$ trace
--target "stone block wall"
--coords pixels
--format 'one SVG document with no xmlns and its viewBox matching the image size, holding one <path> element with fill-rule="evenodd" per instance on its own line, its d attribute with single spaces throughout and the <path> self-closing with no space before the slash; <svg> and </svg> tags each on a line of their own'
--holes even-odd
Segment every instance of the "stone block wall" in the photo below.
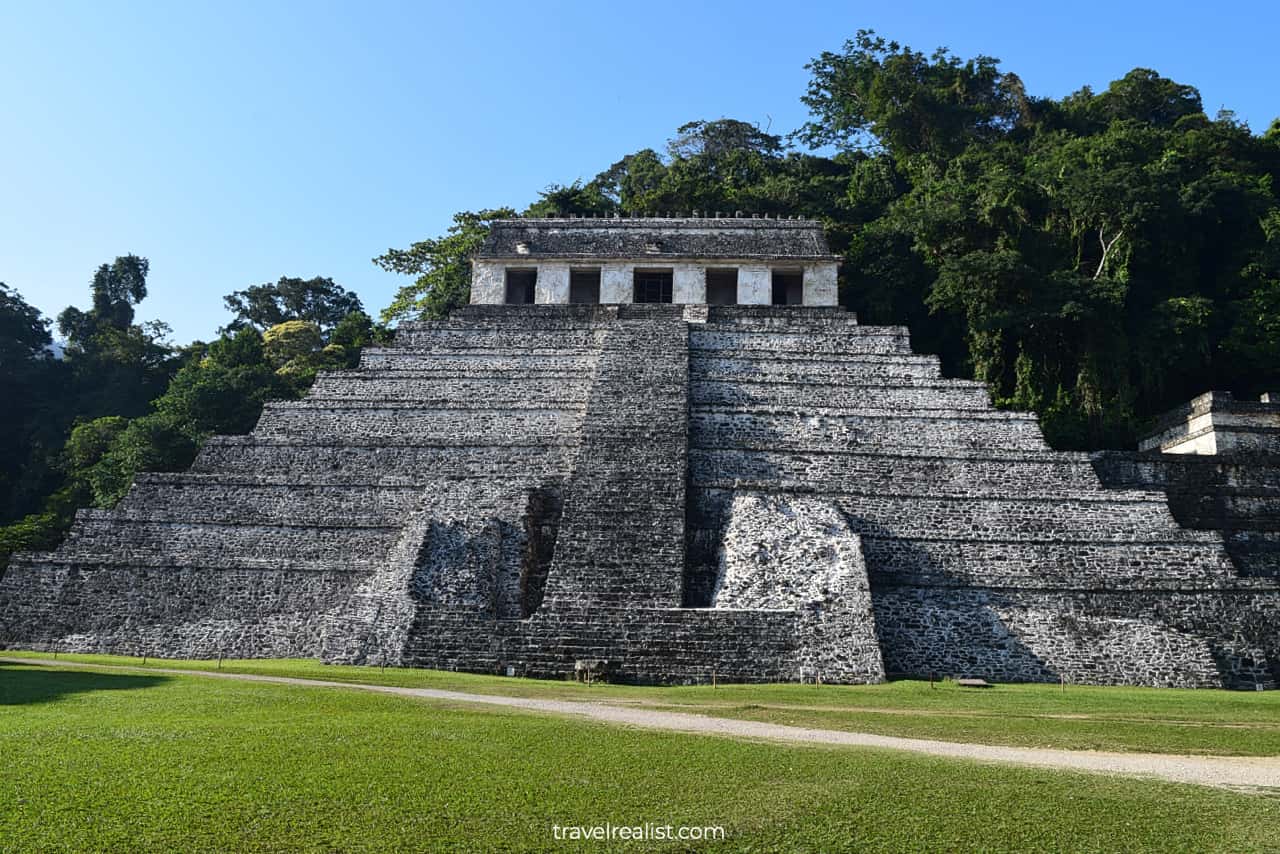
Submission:
<svg viewBox="0 0 1280 854">
<path fill-rule="evenodd" d="M 879 586 L 873 598 L 886 669 L 890 674 L 977 675 L 995 681 L 1069 681 L 1075 684 L 1146 685 L 1165 687 L 1276 687 L 1273 663 L 1280 649 L 1275 640 L 1275 621 L 1280 616 L 1274 589 L 1254 590 L 1245 585 L 1210 593 L 1174 589 L 1142 592 L 1076 588 L 1044 589 L 928 585 L 892 586 Z"/>
<path fill-rule="evenodd" d="M 1032 415 L 994 411 L 985 394 L 971 384 L 941 379 L 936 361 L 912 354 L 904 331 L 861 328 L 848 315 L 796 315 L 776 327 L 762 318 L 713 314 L 690 336 L 690 464 L 687 604 L 712 602 L 737 500 L 750 492 L 782 501 L 818 500 L 837 508 L 861 543 L 885 671 L 896 675 L 977 676 L 1006 680 L 1068 679 L 1106 684 L 1273 686 L 1280 675 L 1275 582 L 1245 577 L 1232 562 L 1218 533 L 1185 529 L 1173 518 L 1164 496 L 1147 488 L 1105 489 L 1086 455 L 1050 452 Z"/>
<path fill-rule="evenodd" d="M 1178 453 L 1106 451 L 1093 455 L 1092 462 L 1104 484 L 1114 489 L 1152 489 L 1163 493 L 1178 523 L 1191 529 L 1220 532 L 1225 538 L 1227 551 L 1241 575 L 1280 578 L 1280 456 L 1254 452 L 1247 455 L 1205 455 Z"/>
</svg>

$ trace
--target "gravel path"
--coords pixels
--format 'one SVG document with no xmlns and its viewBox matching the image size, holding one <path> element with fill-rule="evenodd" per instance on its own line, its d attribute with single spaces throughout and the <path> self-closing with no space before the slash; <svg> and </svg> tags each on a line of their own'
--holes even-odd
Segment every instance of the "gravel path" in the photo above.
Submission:
<svg viewBox="0 0 1280 854">
<path fill-rule="evenodd" d="M 780 725 L 601 703 L 497 696 L 435 689 L 360 684 L 288 677 L 158 668 L 141 668 L 73 663 L 42 659 L 0 658 L 5 663 L 141 672 L 366 691 L 400 696 L 497 706 L 540 713 L 572 716 L 633 727 L 771 741 L 893 749 L 950 758 L 1048 768 L 1156 778 L 1176 782 L 1235 789 L 1280 788 L 1280 757 L 1222 757 L 1062 750 L 962 743 Z"/>
</svg>

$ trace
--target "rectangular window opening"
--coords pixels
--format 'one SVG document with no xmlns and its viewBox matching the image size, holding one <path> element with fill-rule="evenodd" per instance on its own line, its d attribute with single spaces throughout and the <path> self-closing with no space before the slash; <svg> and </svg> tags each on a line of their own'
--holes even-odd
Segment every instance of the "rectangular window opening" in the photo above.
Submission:
<svg viewBox="0 0 1280 854">
<path fill-rule="evenodd" d="M 738 272 L 736 268 L 706 269 L 706 303 L 710 305 L 734 305 L 738 303 Z"/>
<path fill-rule="evenodd" d="M 569 302 L 576 304 L 600 304 L 600 291 L 601 273 L 599 269 L 591 269 L 589 270 L 570 270 L 570 287 Z"/>
<path fill-rule="evenodd" d="M 773 305 L 803 305 L 803 271 L 774 270 L 772 274 L 772 297 L 771 301 Z"/>
<path fill-rule="evenodd" d="M 537 273 L 536 269 L 506 269 L 506 304 L 531 304 L 535 303 Z"/>
<path fill-rule="evenodd" d="M 635 270 L 634 275 L 634 287 L 633 302 L 638 303 L 673 303 L 673 270 L 667 270 Z"/>
</svg>

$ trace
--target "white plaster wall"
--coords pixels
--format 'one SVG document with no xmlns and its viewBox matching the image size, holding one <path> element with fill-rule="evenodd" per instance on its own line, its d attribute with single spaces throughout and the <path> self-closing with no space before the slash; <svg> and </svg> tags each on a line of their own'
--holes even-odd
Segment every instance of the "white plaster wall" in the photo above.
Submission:
<svg viewBox="0 0 1280 854">
<path fill-rule="evenodd" d="M 538 265 L 538 269 L 535 296 L 535 302 L 541 304 L 567 304 L 569 300 L 570 282 L 570 267 L 568 263 L 546 262 Z"/>
<path fill-rule="evenodd" d="M 634 295 L 634 284 L 633 280 L 634 264 L 630 263 L 613 263 L 607 262 L 601 265 L 601 291 L 600 300 L 602 304 L 632 303 Z"/>
<path fill-rule="evenodd" d="M 473 275 L 471 291 L 471 304 L 501 304 L 505 302 L 505 264 L 482 261 L 474 261 L 473 266 Z"/>
<path fill-rule="evenodd" d="M 837 281 L 837 264 L 833 263 L 809 264 L 804 268 L 803 289 L 803 306 L 834 306 L 838 304 Z"/>
<path fill-rule="evenodd" d="M 673 304 L 698 304 L 706 302 L 706 281 L 705 266 L 698 264 L 684 263 L 673 266 Z"/>
<path fill-rule="evenodd" d="M 1198 454 L 1213 455 L 1219 453 L 1217 437 L 1212 431 L 1160 449 L 1165 453 L 1182 454 Z"/>
<path fill-rule="evenodd" d="M 706 264 L 696 262 L 658 263 L 639 259 L 624 261 L 608 261 L 597 264 L 601 271 L 601 304 L 632 303 L 634 270 L 639 266 L 670 266 L 673 271 L 673 302 L 677 304 L 702 304 L 706 302 L 706 269 L 708 265 L 720 268 L 738 268 L 738 304 L 768 305 L 772 300 L 772 268 L 768 263 L 717 259 Z M 503 304 L 506 296 L 505 271 L 508 266 L 538 267 L 535 301 L 541 304 L 563 304 L 569 302 L 571 265 L 567 262 L 546 261 L 533 265 L 502 261 L 474 261 L 471 302 L 478 304 Z M 803 304 L 807 306 L 837 306 L 837 266 L 834 262 L 804 265 Z"/>
<path fill-rule="evenodd" d="M 772 302 L 772 276 L 770 266 L 755 264 L 753 265 L 738 265 L 738 304 L 759 305 L 766 305 Z"/>
<path fill-rule="evenodd" d="M 1163 452 L 1185 454 L 1215 454 L 1220 451 L 1218 439 L 1213 430 L 1214 422 L 1214 412 L 1205 411 L 1190 417 L 1187 421 L 1185 428 L 1181 428 L 1185 436 L 1173 438 L 1172 443 L 1160 448 Z"/>
</svg>

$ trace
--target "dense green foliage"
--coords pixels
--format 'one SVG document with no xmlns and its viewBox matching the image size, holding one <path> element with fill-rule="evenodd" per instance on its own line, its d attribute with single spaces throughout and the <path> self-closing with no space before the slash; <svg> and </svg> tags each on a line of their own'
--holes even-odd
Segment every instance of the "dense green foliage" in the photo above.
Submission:
<svg viewBox="0 0 1280 854">
<path fill-rule="evenodd" d="M 0 848 L 16 851 L 81 850 L 380 850 L 557 851 L 580 848 L 553 838 L 552 825 L 643 824 L 725 827 L 726 840 L 696 850 L 750 851 L 920 851 L 924 850 L 1219 851 L 1266 850 L 1274 844 L 1280 803 L 1262 796 L 1138 780 L 939 759 L 881 750 L 791 746 L 606 726 L 561 718 L 336 689 L 232 682 L 204 677 L 71 671 L 5 665 L 0 689 L 0 738 L 9 771 L 0 780 Z M 690 850 L 689 845 L 592 844 L 581 850 Z"/>
<path fill-rule="evenodd" d="M 531 216 L 734 212 L 809 216 L 825 221 L 834 250 L 843 254 L 841 300 L 869 323 L 910 325 L 917 350 L 942 354 L 947 371 L 984 380 L 999 405 L 1038 411 L 1050 442 L 1061 448 L 1131 447 L 1152 416 L 1210 388 L 1250 393 L 1280 387 L 1280 121 L 1258 136 L 1227 113 L 1206 117 L 1197 90 L 1138 68 L 1097 94 L 1086 87 L 1060 101 L 1029 96 L 1019 78 L 988 57 L 963 60 L 940 49 L 929 56 L 863 31 L 837 52 L 823 53 L 810 64 L 809 123 L 785 137 L 736 120 L 698 121 L 681 126 L 663 154 L 647 148 L 625 157 L 587 183 L 550 187 L 524 213 Z M 383 266 L 419 276 L 385 316 L 436 315 L 466 300 L 465 250 L 482 241 L 487 213 L 461 214 L 451 236 L 382 257 L 412 262 Z"/>
<path fill-rule="evenodd" d="M 147 259 L 129 255 L 98 267 L 90 284 L 91 308 L 69 307 L 58 316 L 58 329 L 64 340 L 63 359 L 52 357 L 47 322 L 17 294 L 6 289 L 0 307 L 0 324 L 5 334 L 0 375 L 13 416 L 0 436 L 0 459 L 6 460 L 0 483 L 0 558 L 17 549 L 53 546 L 77 508 L 89 502 L 89 489 L 71 473 L 92 445 L 104 447 L 123 430 L 126 420 L 146 413 L 150 401 L 163 391 L 183 356 L 165 341 L 168 330 L 163 323 L 134 324 L 134 306 L 146 297 Z M 74 425 L 106 419 L 81 435 L 80 442 L 64 449 Z"/>
<path fill-rule="evenodd" d="M 235 292 L 224 297 L 224 304 L 235 317 L 226 327 L 227 331 L 237 331 L 250 325 L 261 331 L 291 320 L 308 322 L 323 331 L 328 331 L 354 312 L 363 312 L 362 304 L 355 292 L 345 290 L 328 277 L 317 277 L 307 280 L 291 277 L 282 277 L 274 284 L 266 283 Z"/>
<path fill-rule="evenodd" d="M 1273 184 L 1280 169 L 1280 148 L 1273 139 L 1255 137 L 1228 115 L 1206 118 L 1196 91 L 1139 68 L 1096 95 L 1086 89 L 1058 102 L 1027 97 L 1015 76 L 1000 74 L 986 57 L 965 64 L 941 51 L 929 59 L 863 33 L 839 55 L 825 54 L 813 64 L 814 79 L 806 99 L 816 118 L 800 132 L 806 141 L 864 148 L 865 165 L 883 161 L 902 184 L 877 218 L 868 222 L 849 253 L 849 296 L 876 317 L 921 305 L 953 326 L 937 332 L 944 350 L 963 353 L 974 376 L 989 383 L 1000 403 L 1041 411 L 1050 440 L 1067 447 L 1132 444 L 1140 420 L 1208 388 L 1260 389 L 1278 379 L 1280 353 L 1252 305 L 1270 302 L 1279 283 L 1266 263 L 1275 250 L 1264 226 L 1280 209 Z M 893 276 L 878 266 L 891 247 L 909 251 L 919 266 Z M 963 335 L 963 352 L 945 338 Z"/>
<path fill-rule="evenodd" d="M 16 292 L 0 284 L 0 400 L 5 401 L 6 411 L 0 422 L 0 520 L 12 518 L 37 501 L 48 490 L 51 477 L 46 462 L 61 444 L 61 432 L 58 428 L 58 389 L 67 382 L 67 365 L 54 357 L 48 321 Z"/>
</svg>

